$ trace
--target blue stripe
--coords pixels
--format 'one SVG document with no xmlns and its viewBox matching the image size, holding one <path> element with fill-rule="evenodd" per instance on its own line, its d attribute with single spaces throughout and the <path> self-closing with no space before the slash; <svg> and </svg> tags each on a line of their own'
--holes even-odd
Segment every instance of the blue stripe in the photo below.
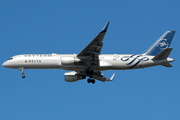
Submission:
<svg viewBox="0 0 180 120">
<path fill-rule="evenodd" d="M 128 68 L 132 68 L 136 66 L 141 60 L 139 60 L 136 64 Z"/>
<path fill-rule="evenodd" d="M 123 61 L 127 61 L 134 56 L 136 55 L 133 54 L 132 56 L 128 57 L 125 56 L 120 59 Z M 124 60 L 123 59 L 123 58 L 128 58 Z"/>
<path fill-rule="evenodd" d="M 139 56 L 138 56 L 129 63 L 126 65 L 129 65 L 133 63 L 137 58 L 141 56 L 140 54 Z"/>
</svg>

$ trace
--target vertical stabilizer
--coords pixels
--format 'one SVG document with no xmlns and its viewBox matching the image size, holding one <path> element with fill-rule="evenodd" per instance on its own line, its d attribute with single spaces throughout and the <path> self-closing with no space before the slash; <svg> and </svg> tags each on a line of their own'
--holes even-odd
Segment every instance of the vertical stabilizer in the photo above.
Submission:
<svg viewBox="0 0 180 120">
<path fill-rule="evenodd" d="M 150 55 L 155 56 L 170 46 L 172 40 L 175 33 L 175 31 L 168 31 L 164 33 L 148 50 L 145 51 L 147 52 L 144 52 L 144 55 Z"/>
</svg>

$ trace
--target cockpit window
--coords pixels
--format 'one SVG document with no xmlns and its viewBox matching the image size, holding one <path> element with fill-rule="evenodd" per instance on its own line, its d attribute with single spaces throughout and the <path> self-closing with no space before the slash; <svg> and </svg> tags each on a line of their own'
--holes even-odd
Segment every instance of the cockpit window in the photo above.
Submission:
<svg viewBox="0 0 180 120">
<path fill-rule="evenodd" d="M 12 60 L 14 58 L 9 58 L 9 60 Z"/>
</svg>

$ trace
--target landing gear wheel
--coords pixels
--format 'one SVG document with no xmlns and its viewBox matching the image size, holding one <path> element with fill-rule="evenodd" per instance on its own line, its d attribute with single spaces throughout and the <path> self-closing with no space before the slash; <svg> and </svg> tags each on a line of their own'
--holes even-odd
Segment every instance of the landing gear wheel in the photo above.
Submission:
<svg viewBox="0 0 180 120">
<path fill-rule="evenodd" d="M 25 75 L 22 75 L 22 78 L 25 78 Z"/>
<path fill-rule="evenodd" d="M 94 84 L 95 82 L 95 80 L 90 78 L 86 80 L 88 81 L 86 82 Z"/>
<path fill-rule="evenodd" d="M 92 82 L 93 85 L 95 82 L 94 78 L 91 82 Z"/>
<path fill-rule="evenodd" d="M 87 79 L 87 82 L 90 83 L 91 81 L 91 79 Z"/>
</svg>

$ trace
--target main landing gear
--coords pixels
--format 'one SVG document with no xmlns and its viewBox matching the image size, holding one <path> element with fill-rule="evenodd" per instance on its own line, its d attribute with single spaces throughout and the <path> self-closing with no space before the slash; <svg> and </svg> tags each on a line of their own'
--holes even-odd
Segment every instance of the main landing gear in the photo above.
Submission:
<svg viewBox="0 0 180 120">
<path fill-rule="evenodd" d="M 95 82 L 95 80 L 91 78 L 89 78 L 88 77 L 87 82 L 90 83 L 94 84 Z"/>
<path fill-rule="evenodd" d="M 86 72 L 86 74 L 89 74 L 87 75 L 91 77 L 87 79 L 87 82 L 90 83 L 94 84 L 95 83 L 95 79 L 92 78 L 92 76 L 94 73 L 94 71 L 90 69 L 87 69 Z"/>
<path fill-rule="evenodd" d="M 23 78 L 25 78 L 24 72 L 24 68 L 20 68 L 19 70 L 21 71 L 22 77 Z"/>
</svg>

